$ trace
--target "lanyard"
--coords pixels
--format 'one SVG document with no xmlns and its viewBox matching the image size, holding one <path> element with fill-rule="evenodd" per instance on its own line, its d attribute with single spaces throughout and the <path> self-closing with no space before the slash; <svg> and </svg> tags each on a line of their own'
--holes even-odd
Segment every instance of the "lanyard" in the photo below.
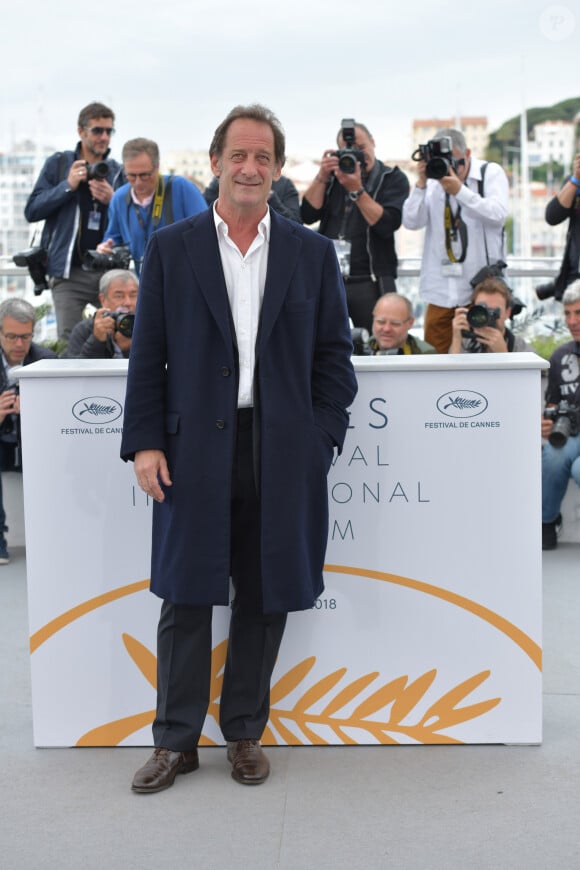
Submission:
<svg viewBox="0 0 580 870">
<path fill-rule="evenodd" d="M 161 219 L 165 192 L 165 182 L 162 174 L 159 175 L 156 192 L 147 214 L 147 225 L 149 222 L 149 217 L 151 216 L 152 229 L 156 229 Z M 137 219 L 144 233 L 145 241 L 147 241 L 149 235 L 147 226 L 143 220 L 141 209 L 131 198 L 131 202 L 134 208 Z"/>
<path fill-rule="evenodd" d="M 451 207 L 449 194 L 445 193 L 445 198 L 444 221 L 445 239 L 445 243 L 447 255 L 450 261 L 461 263 L 465 260 L 468 245 L 466 225 L 461 218 L 461 207 L 459 203 L 457 205 L 457 210 L 454 216 Z M 456 256 L 452 246 L 459 236 L 461 251 L 460 256 Z"/>
</svg>

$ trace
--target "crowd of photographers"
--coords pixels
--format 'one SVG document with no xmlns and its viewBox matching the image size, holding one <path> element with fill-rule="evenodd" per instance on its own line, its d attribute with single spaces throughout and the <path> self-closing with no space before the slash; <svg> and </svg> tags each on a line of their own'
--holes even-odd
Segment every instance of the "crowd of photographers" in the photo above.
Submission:
<svg viewBox="0 0 580 870">
<path fill-rule="evenodd" d="M 522 307 L 505 281 L 505 222 L 508 215 L 508 181 L 501 166 L 474 158 L 460 130 L 443 129 L 414 152 L 418 178 L 412 190 L 401 169 L 387 166 L 376 157 L 374 138 L 366 125 L 344 118 L 333 147 L 324 150 L 317 173 L 300 202 L 295 185 L 283 176 L 273 184 L 269 205 L 286 218 L 318 226 L 318 231 L 333 240 L 345 284 L 355 355 L 517 352 L 533 349 L 507 326 Z M 58 152 L 47 160 L 24 208 L 29 222 L 45 221 L 40 244 L 13 257 L 17 264 L 28 266 L 37 294 L 51 287 L 62 358 L 128 358 L 137 297 L 140 265 L 149 236 L 159 228 L 211 207 L 217 195 L 216 178 L 203 193 L 190 180 L 160 173 L 159 149 L 154 141 L 143 138 L 129 140 L 122 149 L 122 166 L 110 157 L 110 143 L 114 130 L 115 112 L 101 103 L 91 103 L 80 111 L 77 124 L 79 140 L 74 150 Z M 576 155 L 572 174 L 545 210 L 549 224 L 570 221 L 562 269 L 555 282 L 538 288 L 538 296 L 562 298 L 566 322 L 573 340 L 557 349 L 552 358 L 542 435 L 546 442 L 543 451 L 543 548 L 556 547 L 561 505 L 570 476 L 580 485 L 580 279 L 580 157 Z M 425 305 L 424 339 L 411 332 L 414 322 L 412 302 L 396 291 L 397 259 L 394 235 L 401 224 L 410 230 L 425 230 L 419 293 Z M 11 365 L 6 339 L 1 340 L 5 373 Z M 9 558 L 0 527 L 0 565 Z M 97 309 L 93 317 L 82 319 L 87 302 Z M 0 423 L 9 388 L 0 392 Z M 0 488 L 0 525 L 5 525 Z M 25 354 L 20 365 L 33 361 L 34 355 Z M 0 337 L 6 335 L 0 318 Z"/>
</svg>

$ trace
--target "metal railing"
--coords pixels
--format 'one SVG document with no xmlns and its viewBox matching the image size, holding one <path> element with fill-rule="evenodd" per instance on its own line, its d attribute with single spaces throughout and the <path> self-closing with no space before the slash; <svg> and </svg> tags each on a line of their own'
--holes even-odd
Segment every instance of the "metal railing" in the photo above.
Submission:
<svg viewBox="0 0 580 870">
<path fill-rule="evenodd" d="M 513 326 L 515 330 L 527 337 L 539 334 L 558 334 L 563 332 L 562 304 L 550 299 L 540 302 L 535 295 L 535 287 L 539 284 L 555 278 L 559 271 L 561 259 L 552 257 L 542 257 L 522 258 L 509 256 L 507 262 L 506 279 L 515 294 L 526 306 L 523 313 L 514 319 Z M 14 266 L 10 257 L 0 257 L 0 300 L 12 296 L 22 295 L 34 304 L 51 304 L 51 293 L 45 292 L 39 296 L 34 296 L 32 283 L 25 268 Z M 399 263 L 397 283 L 399 291 L 410 298 L 414 305 L 417 331 L 421 331 L 424 305 L 419 296 L 419 281 L 421 261 L 419 257 L 401 259 Z"/>
</svg>

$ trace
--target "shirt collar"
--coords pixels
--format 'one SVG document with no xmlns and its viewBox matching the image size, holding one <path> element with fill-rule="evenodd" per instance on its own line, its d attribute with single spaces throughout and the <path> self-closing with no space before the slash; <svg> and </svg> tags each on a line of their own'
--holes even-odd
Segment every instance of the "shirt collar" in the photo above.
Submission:
<svg viewBox="0 0 580 870">
<path fill-rule="evenodd" d="M 471 156 L 470 160 L 470 164 L 467 178 L 475 179 L 473 180 L 477 181 L 481 181 L 482 177 L 481 168 L 482 170 L 483 161 L 480 160 Z"/>
<path fill-rule="evenodd" d="M 225 238 L 229 236 L 229 231 L 227 223 L 221 218 L 216 209 L 217 200 L 212 204 L 215 227 L 219 237 Z M 271 229 L 271 218 L 269 206 L 268 206 L 265 214 L 258 224 L 258 233 L 263 237 L 266 242 L 269 242 Z"/>
<path fill-rule="evenodd" d="M 143 208 L 147 208 L 151 203 L 154 199 L 155 193 L 152 194 L 141 201 L 136 197 L 133 187 L 130 188 L 131 197 L 132 201 L 137 205 Z"/>
</svg>

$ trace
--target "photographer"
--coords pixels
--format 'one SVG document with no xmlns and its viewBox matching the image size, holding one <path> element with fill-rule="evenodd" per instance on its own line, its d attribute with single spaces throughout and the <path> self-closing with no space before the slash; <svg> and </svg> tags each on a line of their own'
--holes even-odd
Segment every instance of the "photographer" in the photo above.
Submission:
<svg viewBox="0 0 580 870">
<path fill-rule="evenodd" d="M 565 251 L 559 274 L 553 283 L 538 288 L 536 292 L 540 300 L 553 296 L 560 300 L 564 291 L 568 285 L 580 277 L 580 153 L 574 158 L 572 175 L 567 178 L 559 192 L 546 206 L 545 217 L 547 223 L 552 226 L 558 225 L 567 219 L 569 220 Z"/>
<path fill-rule="evenodd" d="M 45 359 L 57 357 L 54 352 L 32 341 L 35 323 L 35 309 L 29 302 L 19 298 L 13 298 L 0 303 L 0 344 L 2 359 L 0 370 L 0 466 L 2 470 L 20 469 L 20 401 L 17 382 L 12 369 Z M 7 529 L 2 494 L 2 482 L 0 476 L 0 565 L 6 564 L 10 561 L 5 536 Z"/>
<path fill-rule="evenodd" d="M 533 351 L 532 347 L 520 336 L 514 335 L 505 324 L 512 314 L 512 299 L 510 289 L 500 277 L 487 277 L 474 288 L 469 307 L 457 307 L 452 323 L 452 340 L 449 349 L 449 354 L 466 353 L 496 353 Z"/>
<path fill-rule="evenodd" d="M 504 236 L 503 229 L 508 213 L 508 182 L 504 171 L 497 163 L 486 163 L 473 157 L 461 131 L 446 128 L 438 131 L 434 139 L 425 146 L 419 146 L 417 161 L 417 182 L 403 208 L 403 225 L 412 230 L 426 228 L 420 278 L 420 296 L 428 302 L 425 318 L 425 339 L 441 353 L 447 353 L 452 339 L 452 323 L 457 306 L 466 306 L 471 294 L 469 279 L 483 266 L 503 258 Z M 445 164 L 441 175 L 442 155 Z"/>
<path fill-rule="evenodd" d="M 158 145 L 153 141 L 142 137 L 126 141 L 122 152 L 124 172 L 128 183 L 117 189 L 110 204 L 108 225 L 105 234 L 105 241 L 96 248 L 99 253 L 110 254 L 116 246 L 128 246 L 138 275 L 148 239 L 155 230 L 179 220 L 195 215 L 207 208 L 204 198 L 198 188 L 190 181 L 182 177 L 161 174 L 159 170 L 160 159 Z"/>
<path fill-rule="evenodd" d="M 401 209 L 409 190 L 408 178 L 396 167 L 388 167 L 375 157 L 375 143 L 367 127 L 346 118 L 337 138 L 339 151 L 331 149 L 324 152 L 317 176 L 306 191 L 301 204 L 302 221 L 308 225 L 320 220 L 319 233 L 335 240 L 345 284 L 349 314 L 355 326 L 372 330 L 372 309 L 381 294 L 396 291 L 397 259 L 393 235 L 401 223 Z M 345 151 L 348 159 L 342 161 Z"/>
<path fill-rule="evenodd" d="M 409 298 L 397 293 L 388 293 L 379 298 L 373 312 L 372 338 L 370 340 L 370 350 L 377 355 L 403 355 L 432 354 L 436 353 L 435 349 L 427 343 L 409 333 L 414 323 L 413 308 Z"/>
<path fill-rule="evenodd" d="M 80 139 L 74 151 L 57 152 L 47 159 L 26 204 L 24 214 L 29 222 L 45 221 L 41 242 L 48 252 L 47 270 L 52 291 L 59 339 L 66 341 L 73 327 L 80 319 L 86 303 L 97 304 L 99 273 L 87 273 L 81 267 L 84 253 L 102 241 L 107 223 L 108 207 L 121 173 L 120 165 L 109 157 L 111 136 L 114 132 L 114 112 L 101 103 L 92 103 L 81 110 L 78 119 L 78 132 Z"/>
<path fill-rule="evenodd" d="M 542 438 L 547 440 L 542 449 L 542 548 L 547 551 L 557 547 L 557 528 L 561 523 L 560 509 L 571 476 L 580 487 L 580 280 L 575 280 L 564 292 L 562 299 L 566 324 L 573 340 L 558 347 L 551 356 L 546 393 L 546 406 L 541 425 Z"/>
<path fill-rule="evenodd" d="M 108 358 L 128 358 L 131 345 L 132 329 L 138 294 L 138 282 L 134 273 L 128 270 L 114 269 L 105 273 L 101 278 L 99 284 L 99 291 L 100 306 L 93 318 L 82 319 L 72 331 L 68 346 L 62 354 L 61 358 L 91 359 Z M 122 317 L 128 313 L 131 317 Z"/>
</svg>

